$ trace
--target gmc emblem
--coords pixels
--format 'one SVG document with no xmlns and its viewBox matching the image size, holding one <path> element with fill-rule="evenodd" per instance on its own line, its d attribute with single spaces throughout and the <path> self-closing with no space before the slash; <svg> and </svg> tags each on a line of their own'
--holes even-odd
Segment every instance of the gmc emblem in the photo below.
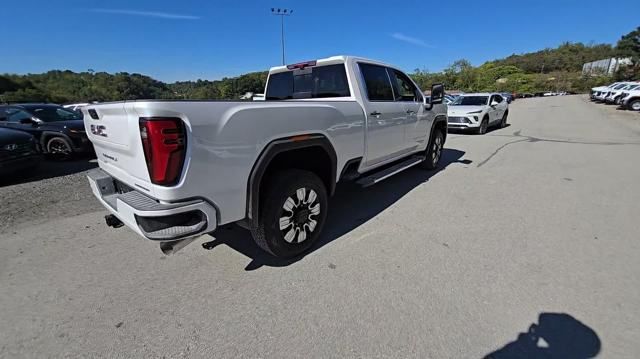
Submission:
<svg viewBox="0 0 640 359">
<path fill-rule="evenodd" d="M 106 132 L 106 127 L 103 125 L 91 125 L 90 128 L 91 129 L 91 133 L 95 135 L 104 137 L 108 137 L 108 136 Z"/>
</svg>

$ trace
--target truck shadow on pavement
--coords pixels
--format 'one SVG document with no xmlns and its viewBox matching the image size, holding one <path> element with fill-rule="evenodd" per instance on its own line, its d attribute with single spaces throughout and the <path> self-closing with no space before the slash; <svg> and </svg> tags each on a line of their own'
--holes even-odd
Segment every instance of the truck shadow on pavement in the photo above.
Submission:
<svg viewBox="0 0 640 359">
<path fill-rule="evenodd" d="M 601 350 L 601 342 L 595 331 L 570 315 L 565 313 L 540 313 L 537 323 L 532 323 L 526 333 L 520 333 L 517 339 L 494 352 L 487 355 L 483 359 L 505 359 L 510 358 L 529 359 L 586 359 L 595 357 Z"/>
<path fill-rule="evenodd" d="M 404 196 L 413 189 L 445 169 L 453 163 L 470 164 L 471 160 L 461 160 L 465 152 L 454 149 L 444 149 L 438 169 L 433 171 L 411 168 L 369 188 L 362 188 L 351 183 L 339 184 L 336 190 L 335 196 L 330 199 L 330 209 L 322 236 L 312 248 L 303 255 L 289 259 L 279 259 L 264 253 L 254 242 L 249 231 L 238 226 L 228 226 L 216 231 L 214 240 L 202 244 L 204 249 L 211 250 L 223 243 L 253 260 L 244 269 L 248 271 L 257 269 L 263 266 L 284 267 L 296 262 L 370 220 Z"/>
</svg>

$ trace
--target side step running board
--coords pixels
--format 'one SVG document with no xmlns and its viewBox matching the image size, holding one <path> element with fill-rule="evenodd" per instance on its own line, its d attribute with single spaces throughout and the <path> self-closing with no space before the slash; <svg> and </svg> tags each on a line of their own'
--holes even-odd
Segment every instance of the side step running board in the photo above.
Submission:
<svg viewBox="0 0 640 359">
<path fill-rule="evenodd" d="M 410 158 L 392 166 L 386 168 L 380 171 L 361 178 L 355 182 L 363 187 L 367 187 L 373 185 L 382 181 L 404 170 L 414 166 L 421 162 L 426 158 L 423 156 L 415 156 Z"/>
</svg>

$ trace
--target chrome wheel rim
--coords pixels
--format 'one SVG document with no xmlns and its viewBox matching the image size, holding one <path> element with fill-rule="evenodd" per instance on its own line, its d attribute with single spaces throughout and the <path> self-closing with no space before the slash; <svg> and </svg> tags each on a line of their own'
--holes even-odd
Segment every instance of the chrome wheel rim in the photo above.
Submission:
<svg viewBox="0 0 640 359">
<path fill-rule="evenodd" d="M 440 158 L 442 150 L 442 136 L 438 135 L 434 140 L 433 146 L 432 149 L 432 162 L 434 165 L 437 164 Z"/>
<path fill-rule="evenodd" d="M 62 141 L 58 140 L 53 140 L 49 145 L 49 152 L 53 154 L 67 155 L 71 153 L 71 151 L 67 144 Z"/>
<path fill-rule="evenodd" d="M 279 228 L 283 237 L 286 242 L 294 244 L 304 242 L 314 231 L 318 224 L 317 219 L 321 211 L 320 203 L 317 194 L 314 190 L 303 187 L 296 190 L 295 196 L 288 196 L 282 207 L 282 214 L 279 220 Z"/>
<path fill-rule="evenodd" d="M 640 110 L 640 101 L 635 101 L 637 102 L 632 103 L 631 107 L 632 109 L 637 111 Z"/>
</svg>

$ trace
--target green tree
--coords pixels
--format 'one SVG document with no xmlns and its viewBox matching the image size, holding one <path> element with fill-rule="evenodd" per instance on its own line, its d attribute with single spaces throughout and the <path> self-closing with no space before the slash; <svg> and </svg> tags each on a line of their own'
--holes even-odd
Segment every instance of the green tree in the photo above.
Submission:
<svg viewBox="0 0 640 359">
<path fill-rule="evenodd" d="M 627 66 L 621 66 L 616 74 L 616 78 L 620 80 L 632 80 L 640 77 L 640 27 L 621 37 L 616 46 L 616 53 L 619 58 L 628 58 L 631 60 L 631 64 Z"/>
</svg>

